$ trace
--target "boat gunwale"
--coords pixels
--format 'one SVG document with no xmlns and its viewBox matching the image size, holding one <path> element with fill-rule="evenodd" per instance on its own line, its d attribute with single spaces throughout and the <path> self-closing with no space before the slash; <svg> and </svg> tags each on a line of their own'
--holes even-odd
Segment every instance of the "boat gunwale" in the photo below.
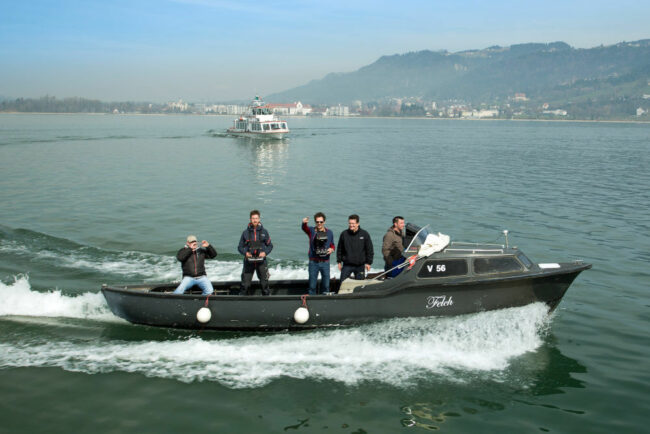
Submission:
<svg viewBox="0 0 650 434">
<path fill-rule="evenodd" d="M 393 279 L 385 282 L 395 282 L 388 288 L 377 288 L 374 284 L 371 288 L 358 291 L 359 285 L 353 288 L 359 292 L 328 295 L 319 294 L 313 295 L 308 295 L 308 300 L 340 300 L 362 298 L 384 298 L 410 287 L 420 288 L 425 286 L 448 287 L 460 286 L 469 284 L 476 285 L 491 284 L 506 281 L 536 279 L 581 272 L 591 268 L 593 264 L 583 263 L 560 263 L 560 269 L 549 269 L 529 270 L 506 276 L 495 276 L 478 279 L 474 276 L 465 276 L 460 279 L 456 276 L 424 278 L 417 278 L 409 284 L 401 285 Z M 300 300 L 305 294 L 284 294 L 264 296 L 255 294 L 251 295 L 213 294 L 208 295 L 198 294 L 175 294 L 168 292 L 152 292 L 148 290 L 159 286 L 174 286 L 169 283 L 126 285 L 122 287 L 111 286 L 104 284 L 101 288 L 102 292 L 106 290 L 117 293 L 146 297 L 197 300 L 246 300 Z M 218 285 L 239 285 L 240 281 L 225 281 Z M 280 285 L 284 282 L 294 282 L 303 280 L 281 280 L 274 281 L 274 285 Z"/>
</svg>

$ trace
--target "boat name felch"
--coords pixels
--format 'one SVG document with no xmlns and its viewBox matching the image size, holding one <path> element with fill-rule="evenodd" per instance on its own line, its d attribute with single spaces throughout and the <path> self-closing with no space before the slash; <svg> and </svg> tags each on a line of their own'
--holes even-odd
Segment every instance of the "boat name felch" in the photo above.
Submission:
<svg viewBox="0 0 650 434">
<path fill-rule="evenodd" d="M 453 300 L 451 296 L 448 299 L 445 294 L 441 296 L 428 296 L 427 301 L 426 308 L 429 309 L 441 307 L 445 307 L 453 305 Z"/>
</svg>

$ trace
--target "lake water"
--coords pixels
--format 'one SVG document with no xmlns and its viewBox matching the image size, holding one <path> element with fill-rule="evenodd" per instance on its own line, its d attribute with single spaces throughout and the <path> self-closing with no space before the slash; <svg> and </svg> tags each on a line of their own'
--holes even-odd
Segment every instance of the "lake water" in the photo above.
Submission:
<svg viewBox="0 0 650 434">
<path fill-rule="evenodd" d="M 231 118 L 190 116 L 2 115 L 0 122 L 0 432 L 172 433 L 181 431 L 371 433 L 416 432 L 640 432 L 650 423 L 649 393 L 650 131 L 649 124 L 430 120 L 420 119 L 289 119 L 292 135 L 283 141 L 261 142 L 224 136 Z M 242 263 L 235 246 L 253 208 L 258 208 L 275 244 L 270 263 L 272 279 L 307 278 L 307 238 L 300 230 L 301 219 L 322 210 L 337 239 L 351 213 L 359 214 L 379 253 L 382 237 L 395 214 L 450 235 L 456 241 L 504 242 L 500 231 L 509 229 L 510 241 L 538 263 L 582 259 L 594 265 L 574 282 L 556 312 L 549 317 L 541 304 L 445 319 L 396 320 L 355 328 L 272 334 L 193 332 L 134 326 L 112 315 L 98 290 L 102 283 L 178 280 L 181 269 L 173 256 L 190 232 L 215 244 L 220 256 L 206 265 L 211 279 L 238 279 Z M 383 267 L 378 253 L 373 268 Z"/>
</svg>

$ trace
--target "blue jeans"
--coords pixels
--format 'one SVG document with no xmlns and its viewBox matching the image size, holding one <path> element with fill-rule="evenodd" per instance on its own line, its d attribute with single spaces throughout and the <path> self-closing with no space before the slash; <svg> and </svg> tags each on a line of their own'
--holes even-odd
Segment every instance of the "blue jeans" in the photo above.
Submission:
<svg viewBox="0 0 650 434">
<path fill-rule="evenodd" d="M 309 274 L 309 288 L 308 292 L 311 296 L 316 294 L 318 275 L 320 271 L 321 277 L 321 293 L 328 293 L 330 290 L 330 261 L 316 261 L 310 260 L 308 268 Z"/>
<path fill-rule="evenodd" d="M 199 286 L 202 290 L 202 295 L 208 295 L 213 293 L 213 288 L 211 282 L 207 277 L 205 275 L 197 277 L 184 276 L 178 287 L 174 291 L 175 294 L 182 294 L 188 289 L 195 285 Z"/>
</svg>

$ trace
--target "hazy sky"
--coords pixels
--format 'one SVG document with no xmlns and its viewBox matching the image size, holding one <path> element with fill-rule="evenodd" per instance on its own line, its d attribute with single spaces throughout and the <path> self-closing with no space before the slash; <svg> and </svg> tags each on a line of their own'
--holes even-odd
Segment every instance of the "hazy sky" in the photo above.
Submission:
<svg viewBox="0 0 650 434">
<path fill-rule="evenodd" d="M 650 37 L 650 2 L 622 0 L 468 1 L 342 1 L 114 0 L 53 1 L 37 0 L 0 0 L 0 97 L 37 97 L 49 94 L 60 98 L 74 96 L 100 99 L 106 101 L 164 101 L 181 98 L 187 101 L 218 101 L 249 98 L 256 93 L 265 95 L 303 84 L 332 72 L 349 72 L 376 61 L 380 56 L 426 49 L 457 51 L 528 42 L 564 41 L 575 47 L 588 48 Z"/>
</svg>

